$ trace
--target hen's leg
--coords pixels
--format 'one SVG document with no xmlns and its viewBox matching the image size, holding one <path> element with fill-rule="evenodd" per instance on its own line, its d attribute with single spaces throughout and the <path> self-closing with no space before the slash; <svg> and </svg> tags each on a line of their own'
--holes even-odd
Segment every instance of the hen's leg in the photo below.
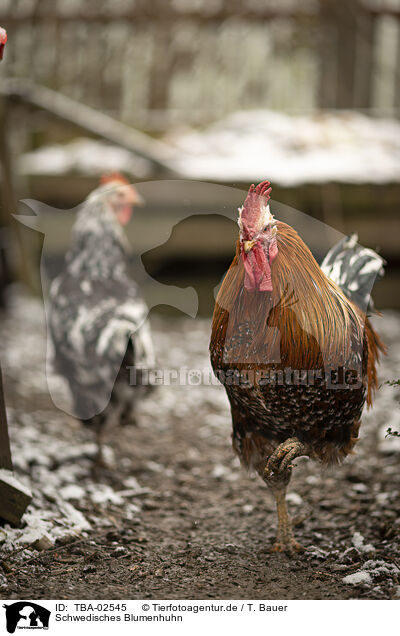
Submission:
<svg viewBox="0 0 400 636">
<path fill-rule="evenodd" d="M 264 479 L 274 495 L 276 503 L 278 518 L 278 524 L 276 540 L 272 550 L 277 551 L 293 553 L 295 551 L 303 550 L 302 546 L 294 539 L 291 520 L 287 509 L 286 500 L 286 490 L 291 478 L 292 466 L 291 461 L 297 456 L 304 454 L 306 449 L 302 443 L 296 438 L 290 438 L 278 446 L 268 460 L 264 470 Z"/>
<path fill-rule="evenodd" d="M 105 422 L 106 424 L 105 418 L 103 414 L 100 414 L 95 417 L 95 432 L 97 448 L 97 453 L 95 457 L 94 466 L 94 471 L 95 471 L 101 468 L 109 468 L 109 463 L 106 458 L 104 451 L 104 444 Z"/>
</svg>

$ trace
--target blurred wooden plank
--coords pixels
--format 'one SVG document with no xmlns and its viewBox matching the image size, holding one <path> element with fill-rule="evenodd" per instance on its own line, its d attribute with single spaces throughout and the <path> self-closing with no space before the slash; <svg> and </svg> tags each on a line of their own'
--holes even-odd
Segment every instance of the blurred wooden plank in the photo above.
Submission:
<svg viewBox="0 0 400 636">
<path fill-rule="evenodd" d="M 180 10 L 165 2 L 137 2 L 135 7 L 124 10 L 109 10 L 105 12 L 100 9 L 95 11 L 81 10 L 62 13 L 56 10 L 49 10 L 47 5 L 45 10 L 23 11 L 19 12 L 7 9 L 0 10 L 0 19 L 6 27 L 17 24 L 29 24 L 33 18 L 36 22 L 49 22 L 56 23 L 81 22 L 107 24 L 115 21 L 140 23 L 145 22 L 154 23 L 158 21 L 175 23 L 180 20 L 191 20 L 201 24 L 217 24 L 230 19 L 242 19 L 246 21 L 269 21 L 282 18 L 286 19 L 308 17 L 316 15 L 316 11 L 311 4 L 306 8 L 300 8 L 300 3 L 295 7 L 263 6 L 261 2 L 258 6 L 251 7 L 246 3 L 238 1 L 226 1 L 204 10 L 194 8 L 188 4 L 187 8 Z M 373 7 L 360 2 L 359 9 L 364 12 L 376 16 L 389 16 L 400 20 L 400 8 L 389 2 Z"/>
<path fill-rule="evenodd" d="M 115 21 L 140 23 L 145 22 L 155 23 L 159 21 L 175 23 L 180 20 L 191 20 L 198 23 L 209 24 L 220 23 L 232 18 L 243 19 L 247 21 L 268 21 L 283 18 L 295 18 L 308 17 L 315 12 L 311 9 L 263 7 L 253 9 L 242 2 L 227 2 L 208 11 L 203 11 L 190 8 L 181 11 L 172 7 L 170 3 L 151 3 L 147 2 L 125 11 L 111 11 L 103 12 L 99 11 L 93 12 L 83 10 L 64 13 L 46 10 L 34 16 L 36 22 L 59 22 L 64 23 L 73 22 L 102 23 L 107 24 Z M 0 10 L 0 19 L 6 27 L 16 24 L 28 24 L 32 18 L 32 13 L 19 13 Z"/>
<path fill-rule="evenodd" d="M 117 145 L 130 151 L 143 158 L 147 159 L 165 175 L 172 176 L 179 176 L 170 162 L 170 150 L 167 145 L 139 131 L 117 121 L 111 117 L 101 112 L 45 87 L 35 85 L 29 81 L 23 80 L 10 79 L 2 82 L 0 86 L 0 94 L 7 98 L 45 111 L 51 115 L 83 130 L 88 133 Z"/>
</svg>

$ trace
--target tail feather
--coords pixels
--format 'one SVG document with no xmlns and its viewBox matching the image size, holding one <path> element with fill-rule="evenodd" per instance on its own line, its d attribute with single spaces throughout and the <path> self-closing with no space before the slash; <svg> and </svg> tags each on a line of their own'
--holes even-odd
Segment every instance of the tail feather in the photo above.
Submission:
<svg viewBox="0 0 400 636">
<path fill-rule="evenodd" d="M 385 260 L 372 250 L 361 246 L 357 243 L 358 235 L 353 233 L 350 237 L 346 237 L 332 248 L 325 257 L 321 265 L 322 271 L 334 282 L 339 286 L 347 297 L 365 311 L 374 312 L 374 305 L 371 296 L 372 287 L 376 279 L 382 277 L 384 273 Z"/>
</svg>

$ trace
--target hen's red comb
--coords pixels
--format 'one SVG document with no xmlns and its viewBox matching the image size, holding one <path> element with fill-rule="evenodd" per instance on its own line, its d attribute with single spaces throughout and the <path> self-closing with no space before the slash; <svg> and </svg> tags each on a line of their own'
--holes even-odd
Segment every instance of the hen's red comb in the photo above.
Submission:
<svg viewBox="0 0 400 636">
<path fill-rule="evenodd" d="M 112 182 L 119 182 L 123 185 L 130 185 L 130 183 L 124 176 L 119 173 L 115 172 L 111 173 L 108 173 L 101 176 L 100 183 L 103 185 Z"/>
</svg>

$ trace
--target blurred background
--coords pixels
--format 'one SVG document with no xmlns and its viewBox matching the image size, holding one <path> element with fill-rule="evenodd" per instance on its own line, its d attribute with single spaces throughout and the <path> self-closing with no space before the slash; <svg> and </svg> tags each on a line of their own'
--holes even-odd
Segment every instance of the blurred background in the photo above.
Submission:
<svg viewBox="0 0 400 636">
<path fill-rule="evenodd" d="M 273 183 L 271 212 L 294 225 L 319 260 L 342 235 L 358 232 L 360 244 L 379 250 L 388 263 L 385 277 L 373 288 L 375 304 L 384 314 L 376 324 L 390 350 L 380 369 L 379 382 L 397 381 L 400 364 L 400 218 L 400 0 L 52 0 L 0 0 L 0 25 L 9 33 L 0 70 L 0 348 L 14 466 L 34 495 L 20 528 L 0 528 L 0 557 L 12 596 L 29 598 L 158 597 L 237 598 L 249 593 L 251 598 L 391 598 L 399 594 L 398 553 L 400 436 L 387 437 L 387 430 L 400 431 L 398 391 L 386 384 L 378 393 L 374 410 L 366 416 L 357 456 L 339 471 L 321 472 L 310 463 L 299 465 L 289 504 L 311 558 L 290 577 L 267 559 L 266 550 L 276 524 L 262 484 L 241 473 L 229 447 L 230 419 L 225 391 L 210 380 L 208 344 L 215 289 L 233 258 L 238 231 L 237 212 L 251 183 L 268 179 Z M 139 403 L 138 427 L 109 428 L 110 469 L 98 479 L 91 475 L 97 449 L 92 432 L 56 408 L 71 397 L 65 381 L 46 367 L 46 323 L 41 286 L 62 270 L 76 208 L 98 184 L 102 173 L 119 171 L 134 183 L 145 201 L 126 228 L 132 250 L 131 271 L 150 307 L 157 362 L 161 370 L 206 370 L 203 381 L 165 383 Z M 199 297 L 199 320 L 183 317 L 185 307 L 168 307 L 173 284 L 182 296 Z M 89 532 L 83 552 L 73 540 L 69 559 L 58 560 L 58 553 L 45 548 L 62 538 L 65 542 Z M 22 199 L 40 200 L 40 231 L 35 231 L 32 215 L 19 224 L 12 214 L 29 215 L 34 204 L 23 204 Z M 344 586 L 343 569 L 352 573 L 360 566 L 371 586 Z M 8 446 L 8 434 L 0 398 L 0 451 Z M 14 281 L 23 282 L 32 293 L 24 295 Z M 5 589 L 0 567 L 0 594 Z M 81 332 L 72 328 L 70 342 Z M 33 550 L 44 550 L 42 562 Z"/>
<path fill-rule="evenodd" d="M 0 25 L 8 30 L 8 42 L 0 72 L 0 158 L 2 169 L 0 219 L 2 242 L 2 286 L 17 276 L 39 291 L 38 266 L 41 247 L 41 236 L 10 218 L 21 198 L 34 198 L 61 209 L 77 206 L 96 185 L 102 172 L 119 170 L 136 183 L 157 181 L 153 189 L 146 184 L 146 204 L 129 230 L 132 243 L 139 233 L 146 270 L 161 282 L 195 286 L 200 295 L 200 313 L 209 315 L 213 303 L 212 290 L 231 261 L 237 232 L 236 207 L 241 198 L 225 189 L 196 187 L 196 182 L 209 182 L 246 190 L 250 182 L 267 178 L 273 183 L 273 199 L 294 207 L 346 234 L 357 230 L 360 242 L 379 251 L 388 262 L 387 276 L 376 286 L 375 297 L 378 308 L 400 308 L 399 200 L 400 188 L 400 0 L 312 0 L 275 2 L 264 0 L 174 0 L 170 2 L 135 0 L 0 0 Z M 46 239 L 46 265 L 51 279 L 62 265 L 73 216 L 50 211 L 42 216 Z M 155 249 L 150 228 L 170 231 L 178 223 L 169 241 Z M 318 232 L 308 240 L 319 258 L 323 251 Z M 161 188 L 160 181 L 175 179 L 186 181 L 177 188 Z M 181 221 L 183 208 L 194 217 Z M 216 216 L 222 211 L 232 219 Z"/>
</svg>

